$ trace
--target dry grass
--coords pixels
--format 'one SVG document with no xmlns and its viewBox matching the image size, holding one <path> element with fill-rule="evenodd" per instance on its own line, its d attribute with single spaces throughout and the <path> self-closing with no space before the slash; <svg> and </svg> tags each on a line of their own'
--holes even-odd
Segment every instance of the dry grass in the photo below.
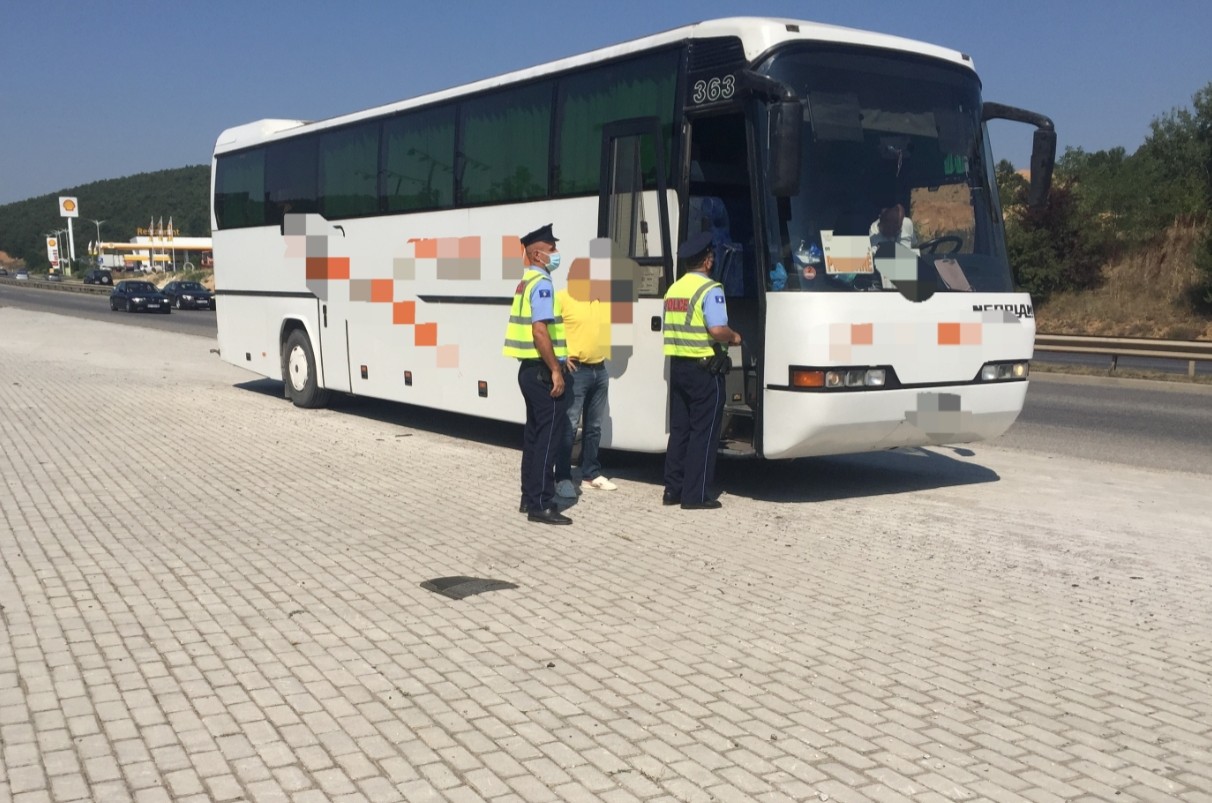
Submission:
<svg viewBox="0 0 1212 803">
<path fill-rule="evenodd" d="M 1202 225 L 1176 224 L 1166 231 L 1157 248 L 1108 263 L 1103 269 L 1103 285 L 1095 290 L 1059 293 L 1036 311 L 1040 332 L 1125 337 L 1151 337 L 1184 340 L 1212 340 L 1212 319 L 1192 312 L 1186 295 L 1198 278 L 1192 254 L 1206 230 Z"/>
</svg>

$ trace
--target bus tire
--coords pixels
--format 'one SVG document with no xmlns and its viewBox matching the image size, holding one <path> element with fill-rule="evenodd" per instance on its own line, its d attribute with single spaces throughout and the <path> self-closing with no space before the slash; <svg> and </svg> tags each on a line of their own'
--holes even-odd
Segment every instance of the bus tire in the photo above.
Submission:
<svg viewBox="0 0 1212 803">
<path fill-rule="evenodd" d="M 303 408 L 319 408 L 327 405 L 329 398 L 329 392 L 319 386 L 317 366 L 308 335 L 301 329 L 294 329 L 285 340 L 282 357 L 284 381 L 287 395 L 296 406 Z"/>
</svg>

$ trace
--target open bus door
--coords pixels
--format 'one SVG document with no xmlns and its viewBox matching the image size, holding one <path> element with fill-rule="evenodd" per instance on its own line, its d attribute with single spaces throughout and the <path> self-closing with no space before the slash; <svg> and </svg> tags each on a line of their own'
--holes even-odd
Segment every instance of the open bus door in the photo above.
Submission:
<svg viewBox="0 0 1212 803">
<path fill-rule="evenodd" d="M 666 418 L 644 413 L 668 408 L 667 384 L 658 380 L 664 360 L 659 300 L 655 305 L 648 299 L 661 299 L 674 273 L 665 147 L 658 117 L 614 121 L 603 128 L 597 238 L 609 240 L 611 261 L 610 301 L 627 303 L 629 310 L 612 310 L 612 322 L 631 324 L 630 342 L 612 342 L 608 367 L 613 382 L 626 372 L 626 393 L 612 394 L 611 411 L 603 426 L 603 444 L 617 447 L 650 449 L 652 444 L 664 441 Z M 614 419 L 627 417 L 626 432 L 615 430 Z M 657 313 L 649 320 L 640 309 Z"/>
<path fill-rule="evenodd" d="M 725 381 L 726 396 L 721 447 L 725 454 L 753 456 L 760 445 L 756 440 L 760 429 L 760 367 L 765 332 L 756 237 L 754 187 L 759 186 L 752 172 L 749 126 L 743 111 L 730 109 L 696 116 L 691 120 L 689 173 L 687 185 L 686 236 L 708 231 L 713 235 L 714 263 L 711 277 L 724 287 L 730 326 L 742 334 L 744 345 L 728 349 L 733 366 Z"/>
</svg>

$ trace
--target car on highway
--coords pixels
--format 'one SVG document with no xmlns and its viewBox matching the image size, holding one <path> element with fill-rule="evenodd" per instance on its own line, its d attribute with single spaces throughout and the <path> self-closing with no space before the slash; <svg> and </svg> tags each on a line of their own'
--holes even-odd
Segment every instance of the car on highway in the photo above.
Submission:
<svg viewBox="0 0 1212 803">
<path fill-rule="evenodd" d="M 108 285 L 112 285 L 113 281 L 112 272 L 107 269 L 90 269 L 84 275 L 82 280 L 83 284 Z"/>
<path fill-rule="evenodd" d="M 29 275 L 28 270 L 24 269 L 17 269 L 14 276 L 15 280 L 29 280 Z"/>
<path fill-rule="evenodd" d="M 155 287 L 151 282 L 135 280 L 122 280 L 115 285 L 109 297 L 111 310 L 123 310 L 127 312 L 144 311 L 153 311 L 167 314 L 171 312 L 171 308 L 168 298 Z"/>
<path fill-rule="evenodd" d="M 188 309 L 198 309 L 213 310 L 215 306 L 213 294 L 201 284 L 195 281 L 185 281 L 173 280 L 162 286 L 161 291 L 175 308 L 179 310 Z"/>
<path fill-rule="evenodd" d="M 0 267 L 0 277 L 4 277 L 8 276 L 8 272 L 6 268 Z"/>
</svg>

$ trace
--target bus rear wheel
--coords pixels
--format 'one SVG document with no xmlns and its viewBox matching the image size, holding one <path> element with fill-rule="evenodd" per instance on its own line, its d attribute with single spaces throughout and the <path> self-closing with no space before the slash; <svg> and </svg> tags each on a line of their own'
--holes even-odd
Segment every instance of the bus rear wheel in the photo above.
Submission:
<svg viewBox="0 0 1212 803">
<path fill-rule="evenodd" d="M 296 329 L 287 337 L 283 350 L 283 372 L 287 395 L 296 406 L 303 408 L 317 408 L 326 406 L 329 398 L 329 392 L 319 386 L 317 366 L 308 336 L 304 330 Z"/>
</svg>

